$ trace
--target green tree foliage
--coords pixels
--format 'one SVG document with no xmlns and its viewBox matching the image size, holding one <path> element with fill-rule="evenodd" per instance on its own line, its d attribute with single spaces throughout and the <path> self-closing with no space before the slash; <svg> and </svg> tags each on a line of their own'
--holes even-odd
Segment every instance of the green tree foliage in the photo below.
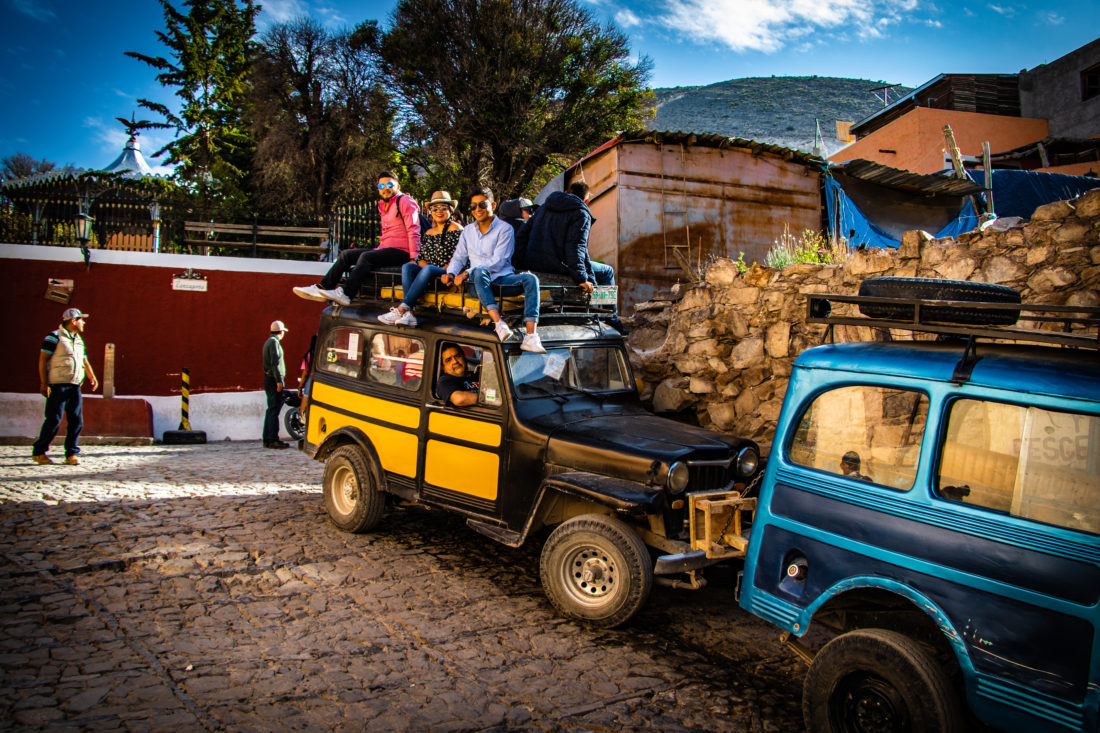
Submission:
<svg viewBox="0 0 1100 733">
<path fill-rule="evenodd" d="M 653 94 L 646 89 L 651 65 L 647 57 L 631 64 L 626 36 L 612 26 L 601 27 L 575 0 L 400 0 L 393 13 L 390 28 L 378 39 L 377 46 L 399 109 L 404 145 L 431 153 L 436 169 L 449 169 L 453 190 L 466 192 L 479 183 L 490 185 L 501 199 L 519 195 L 547 177 L 548 167 L 560 169 L 622 129 L 641 127 Z"/>
<path fill-rule="evenodd" d="M 290 214 L 325 218 L 335 204 L 362 201 L 372 195 L 376 172 L 395 163 L 392 129 L 394 111 L 377 78 L 377 60 L 362 41 L 371 26 L 361 26 L 354 41 L 351 33 L 331 33 L 309 18 L 300 18 L 292 22 L 274 26 L 261 38 L 260 53 L 253 71 L 254 134 L 259 142 L 254 161 L 258 203 L 266 210 L 277 210 Z"/>
<path fill-rule="evenodd" d="M 12 180 L 50 171 L 56 167 L 55 163 L 46 159 L 36 160 L 31 155 L 19 152 L 8 156 L 0 160 L 0 180 Z"/>
<path fill-rule="evenodd" d="M 174 89 L 179 102 L 178 114 L 162 103 L 141 99 L 138 104 L 164 118 L 159 122 L 148 122 L 143 126 L 174 130 L 177 137 L 153 155 L 168 154 L 167 162 L 177 165 L 176 177 L 203 194 L 216 194 L 222 203 L 242 203 L 254 145 L 247 122 L 247 106 L 251 85 L 249 75 L 254 55 L 255 18 L 260 8 L 251 0 L 185 0 L 182 7 L 187 11 L 178 10 L 167 0 L 161 0 L 167 29 L 156 32 L 157 39 L 169 50 L 167 56 L 151 56 L 136 52 L 126 53 L 158 70 L 157 79 L 163 86 Z"/>
</svg>

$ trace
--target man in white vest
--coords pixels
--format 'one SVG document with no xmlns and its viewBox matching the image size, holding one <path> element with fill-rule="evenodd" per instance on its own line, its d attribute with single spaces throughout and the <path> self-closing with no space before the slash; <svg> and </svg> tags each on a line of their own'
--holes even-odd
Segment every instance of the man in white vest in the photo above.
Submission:
<svg viewBox="0 0 1100 733">
<path fill-rule="evenodd" d="M 87 375 L 93 391 L 98 388 L 98 381 L 86 356 L 82 335 L 87 314 L 74 307 L 63 312 L 61 327 L 45 336 L 39 356 L 40 393 L 46 398 L 45 413 L 39 436 L 32 449 L 32 459 L 39 464 L 54 463 L 46 454 L 59 428 L 63 410 L 67 421 L 67 433 L 65 443 L 65 463 L 73 465 L 78 464 L 78 439 L 83 425 L 81 385 Z"/>
</svg>

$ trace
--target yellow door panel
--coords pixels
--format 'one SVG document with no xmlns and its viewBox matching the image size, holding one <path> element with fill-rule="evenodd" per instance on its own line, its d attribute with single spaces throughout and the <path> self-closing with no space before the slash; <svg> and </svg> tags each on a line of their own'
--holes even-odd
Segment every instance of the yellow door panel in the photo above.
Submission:
<svg viewBox="0 0 1100 733">
<path fill-rule="evenodd" d="M 321 383 L 314 383 L 311 393 L 311 400 L 321 402 L 374 419 L 392 423 L 405 428 L 415 429 L 419 427 L 421 411 L 419 407 L 401 404 L 396 402 L 362 394 Z"/>
<path fill-rule="evenodd" d="M 498 424 L 447 414 L 433 412 L 429 414 L 429 431 L 434 434 L 443 437 L 455 438 L 492 447 L 499 447 L 501 443 L 501 428 Z"/>
<path fill-rule="evenodd" d="M 426 447 L 425 470 L 425 481 L 437 486 L 495 502 L 498 493 L 499 457 L 496 453 L 434 440 L 429 440 Z"/>
<path fill-rule="evenodd" d="M 383 470 L 412 478 L 416 477 L 418 438 L 416 434 L 379 425 L 325 409 L 314 403 L 309 408 L 308 440 L 318 445 L 324 438 L 341 428 L 350 426 L 358 428 L 370 439 L 376 451 Z M 320 424 L 323 419 L 326 429 L 323 434 L 320 429 Z"/>
</svg>

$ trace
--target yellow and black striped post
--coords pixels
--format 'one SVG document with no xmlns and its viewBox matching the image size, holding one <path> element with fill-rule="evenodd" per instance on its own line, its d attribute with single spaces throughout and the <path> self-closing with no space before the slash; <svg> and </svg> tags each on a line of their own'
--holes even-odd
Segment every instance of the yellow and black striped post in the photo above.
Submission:
<svg viewBox="0 0 1100 733">
<path fill-rule="evenodd" d="M 175 431 L 166 430 L 163 435 L 163 442 L 167 444 L 198 444 L 207 442 L 205 432 L 192 430 L 189 418 L 190 379 L 189 368 L 183 368 L 181 375 L 182 379 L 181 398 L 181 418 L 179 429 Z"/>
<path fill-rule="evenodd" d="M 189 405 L 190 383 L 189 368 L 182 368 L 182 375 L 181 400 L 181 421 L 179 426 L 179 430 L 184 431 L 190 431 L 191 429 L 189 418 Z"/>
</svg>

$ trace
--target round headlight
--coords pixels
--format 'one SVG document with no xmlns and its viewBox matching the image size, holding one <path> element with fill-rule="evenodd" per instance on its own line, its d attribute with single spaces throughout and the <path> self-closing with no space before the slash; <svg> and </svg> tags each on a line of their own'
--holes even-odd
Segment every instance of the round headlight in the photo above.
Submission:
<svg viewBox="0 0 1100 733">
<path fill-rule="evenodd" d="M 746 447 L 741 450 L 737 456 L 736 467 L 737 475 L 742 478 L 747 478 L 756 472 L 759 466 L 759 456 L 756 450 L 751 447 Z"/>
<path fill-rule="evenodd" d="M 676 462 L 670 467 L 666 481 L 667 488 L 673 494 L 680 494 L 685 490 L 688 484 L 689 476 L 689 469 L 686 463 L 680 462 Z"/>
</svg>

